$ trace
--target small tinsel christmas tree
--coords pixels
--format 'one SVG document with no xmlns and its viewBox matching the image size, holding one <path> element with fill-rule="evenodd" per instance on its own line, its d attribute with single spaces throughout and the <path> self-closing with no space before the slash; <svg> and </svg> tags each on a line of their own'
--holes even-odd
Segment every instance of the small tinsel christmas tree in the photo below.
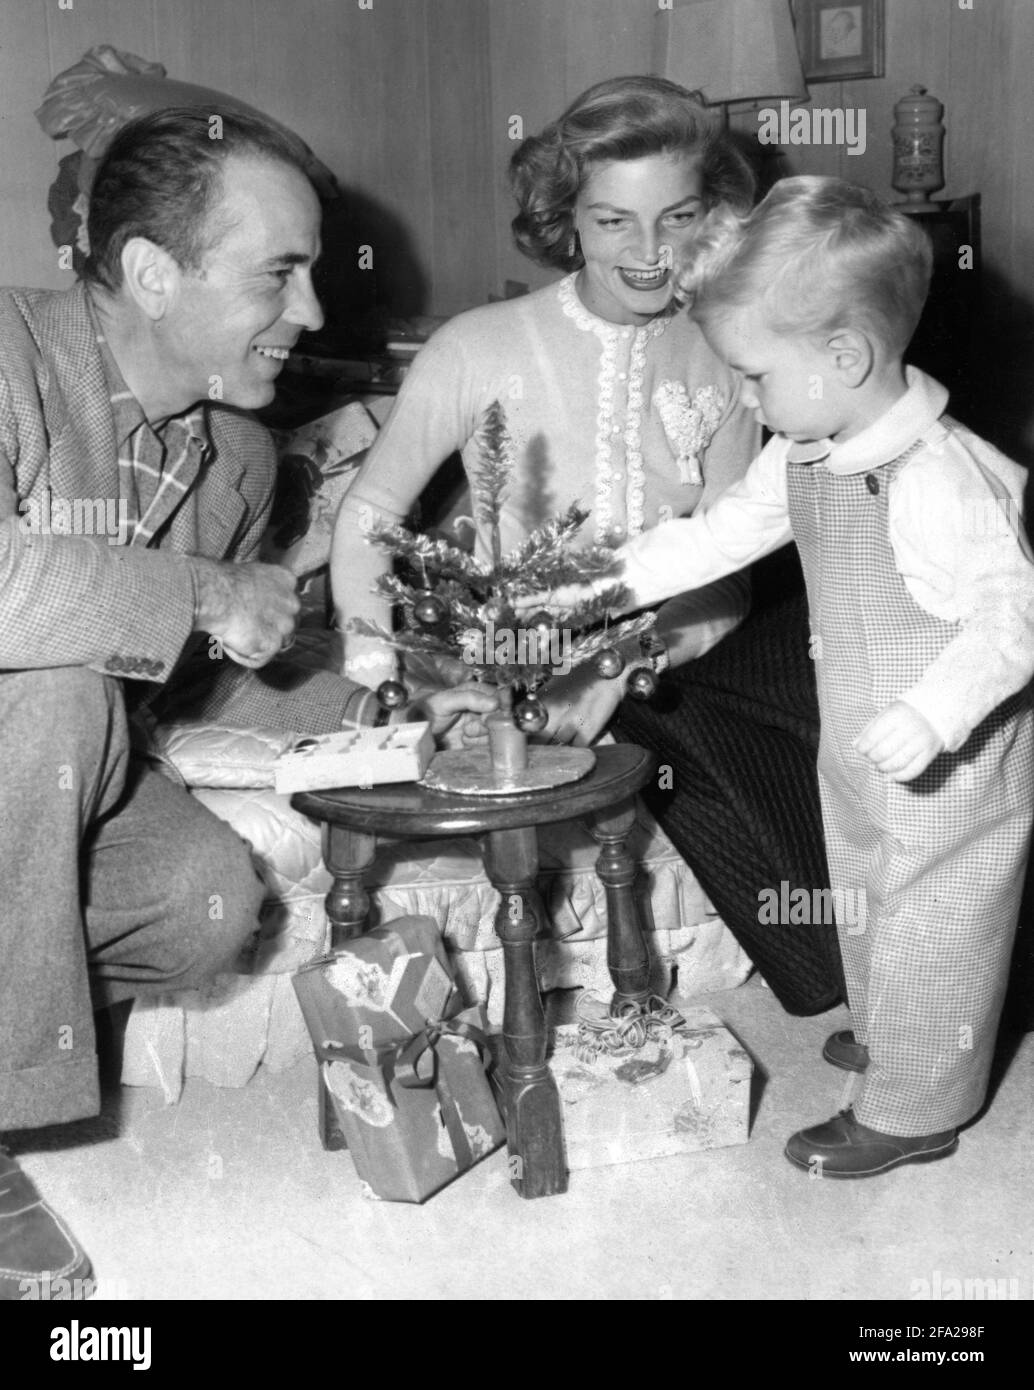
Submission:
<svg viewBox="0 0 1034 1390">
<path fill-rule="evenodd" d="M 401 562 L 400 573 L 380 577 L 377 591 L 402 609 L 404 628 L 394 635 L 365 620 L 352 620 L 351 629 L 365 636 L 375 636 L 401 651 L 463 660 L 472 678 L 500 686 L 500 704 L 513 710 L 516 726 L 531 734 L 544 728 L 549 718 L 538 696 L 559 666 L 568 669 L 595 658 L 598 672 L 607 679 L 620 675 L 625 663 L 613 644 L 622 638 L 639 635 L 644 658 L 657 653 L 658 645 L 647 635 L 655 622 L 653 613 L 611 624 L 607 615 L 625 601 L 628 593 L 616 582 L 586 604 L 518 618 L 514 605 L 521 597 L 616 575 L 620 567 L 611 548 L 599 545 L 578 550 L 574 540 L 589 514 L 575 504 L 534 531 L 518 546 L 503 556 L 500 538 L 501 505 L 512 468 L 512 448 L 502 407 L 497 400 L 486 411 L 476 436 L 481 457 L 473 484 L 474 514 L 489 536 L 490 561 L 484 563 L 447 540 L 416 534 L 397 524 L 371 527 L 366 536 Z M 648 662 L 633 672 L 630 688 L 644 698 L 654 690 L 657 680 Z M 380 690 L 385 704 L 399 703 L 405 694 L 390 682 Z"/>
</svg>

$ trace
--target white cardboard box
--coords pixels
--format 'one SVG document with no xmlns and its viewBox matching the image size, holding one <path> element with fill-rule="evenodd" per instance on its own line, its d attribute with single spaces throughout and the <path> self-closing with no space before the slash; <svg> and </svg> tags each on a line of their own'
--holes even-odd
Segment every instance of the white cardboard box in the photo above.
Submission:
<svg viewBox="0 0 1034 1390">
<path fill-rule="evenodd" d="M 292 749 L 279 755 L 273 764 L 276 792 L 286 793 L 417 781 L 422 777 L 434 753 L 434 742 L 428 722 L 414 722 L 382 727 L 367 727 L 300 740 Z"/>
</svg>

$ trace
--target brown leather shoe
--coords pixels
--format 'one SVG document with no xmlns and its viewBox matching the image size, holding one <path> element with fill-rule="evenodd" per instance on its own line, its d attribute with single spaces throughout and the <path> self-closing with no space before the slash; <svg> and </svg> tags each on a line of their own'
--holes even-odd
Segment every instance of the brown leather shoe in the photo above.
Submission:
<svg viewBox="0 0 1034 1390">
<path fill-rule="evenodd" d="M 59 1298 L 86 1298 L 92 1293 L 91 1267 L 88 1257 L 63 1222 L 41 1198 L 31 1181 L 6 1150 L 0 1147 L 0 1301 Z"/>
<path fill-rule="evenodd" d="M 864 1044 L 856 1043 L 853 1031 L 845 1030 L 832 1034 L 825 1042 L 822 1053 L 823 1058 L 833 1066 L 846 1070 L 862 1073 L 867 1069 L 869 1061 L 868 1049 Z"/>
<path fill-rule="evenodd" d="M 877 1175 L 899 1165 L 934 1161 L 951 1155 L 958 1147 L 957 1131 L 953 1129 L 926 1136 L 895 1136 L 868 1128 L 857 1121 L 852 1108 L 848 1108 L 826 1123 L 797 1132 L 787 1143 L 784 1153 L 790 1162 L 819 1176 L 838 1179 L 859 1178 Z"/>
</svg>

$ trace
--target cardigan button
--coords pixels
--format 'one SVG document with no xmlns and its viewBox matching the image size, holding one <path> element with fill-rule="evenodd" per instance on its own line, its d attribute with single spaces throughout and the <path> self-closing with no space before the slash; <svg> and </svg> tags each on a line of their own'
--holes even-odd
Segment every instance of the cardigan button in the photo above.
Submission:
<svg viewBox="0 0 1034 1390">
<path fill-rule="evenodd" d="M 878 479 L 872 474 L 867 474 L 865 478 L 866 487 L 873 496 L 878 495 L 880 489 Z"/>
</svg>

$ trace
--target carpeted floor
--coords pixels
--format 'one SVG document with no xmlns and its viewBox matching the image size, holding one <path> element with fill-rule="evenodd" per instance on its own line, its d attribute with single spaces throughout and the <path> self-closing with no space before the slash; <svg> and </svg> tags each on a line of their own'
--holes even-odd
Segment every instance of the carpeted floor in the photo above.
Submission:
<svg viewBox="0 0 1034 1390">
<path fill-rule="evenodd" d="M 23 1164 L 76 1231 L 93 1258 L 103 1298 L 364 1299 L 401 1298 L 909 1299 L 952 1296 L 951 1280 L 970 1281 L 975 1294 L 1032 1299 L 1034 1271 L 1031 1137 L 1034 1114 L 1034 1034 L 1002 1047 L 999 1082 L 984 1117 L 966 1131 L 954 1158 L 861 1182 L 816 1181 L 787 1164 L 781 1149 L 792 1130 L 827 1118 L 848 1101 L 852 1079 L 821 1061 L 820 1044 L 831 1029 L 847 1025 L 845 1009 L 810 1019 L 790 1019 L 756 978 L 740 989 L 703 999 L 729 1025 L 756 1061 L 753 1127 L 748 1144 L 701 1154 L 576 1173 L 565 1196 L 523 1203 L 508 1186 L 505 1151 L 500 1151 L 420 1208 L 364 1200 L 347 1154 L 325 1154 L 316 1141 L 313 1072 L 307 1064 L 278 1077 L 262 1074 L 244 1090 L 229 1091 L 192 1081 L 179 1105 L 166 1108 L 158 1091 L 114 1089 L 102 1117 L 76 1126 L 16 1136 Z"/>
</svg>

